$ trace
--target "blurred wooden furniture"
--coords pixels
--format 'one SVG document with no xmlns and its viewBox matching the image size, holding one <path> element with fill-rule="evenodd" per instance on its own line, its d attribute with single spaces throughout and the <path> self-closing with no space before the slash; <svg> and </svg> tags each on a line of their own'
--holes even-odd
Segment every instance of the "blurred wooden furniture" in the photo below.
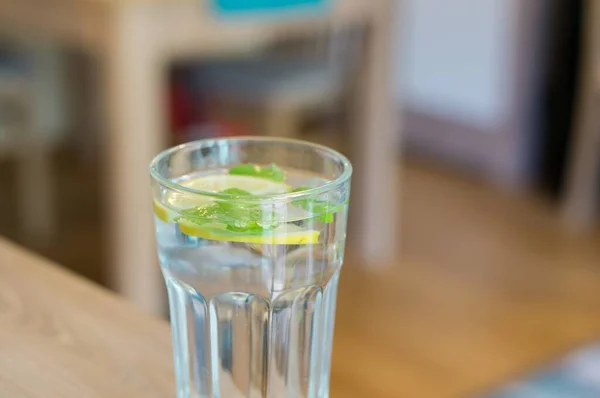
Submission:
<svg viewBox="0 0 600 398">
<path fill-rule="evenodd" d="M 567 182 L 564 206 L 565 219 L 568 225 L 576 231 L 582 231 L 589 230 L 597 224 L 600 206 L 600 48 L 600 2 L 592 0 L 587 0 L 585 4 L 585 19 L 577 104 L 575 121 L 573 127 L 573 142 L 570 152 L 569 166 L 567 172 Z"/>
<path fill-rule="evenodd" d="M 211 97 L 228 104 L 250 108 L 260 112 L 263 120 L 260 133 L 267 136 L 299 138 L 301 123 L 305 115 L 310 112 L 329 112 L 342 102 L 343 94 L 348 90 L 357 60 L 360 42 L 357 29 L 346 28 L 338 31 L 327 31 L 313 38 L 312 50 L 290 55 L 275 54 L 267 52 L 250 57 L 205 63 L 196 77 L 202 93 L 206 93 Z"/>
<path fill-rule="evenodd" d="M 289 61 L 277 68 L 277 60 L 262 59 L 258 62 L 252 61 L 247 62 L 219 63 L 210 66 L 210 70 L 205 71 L 207 80 L 215 83 L 214 92 L 219 100 L 244 106 L 248 106 L 260 110 L 264 117 L 264 121 L 261 133 L 268 136 L 298 138 L 301 121 L 304 113 L 312 110 L 327 109 L 341 97 L 342 87 L 336 76 L 331 74 L 324 65 L 313 64 L 299 61 L 294 63 Z"/>
<path fill-rule="evenodd" d="M 9 66 L 10 61 L 0 59 L 0 157 L 8 157 L 16 161 L 16 191 L 18 206 L 18 227 L 20 237 L 34 247 L 38 247 L 49 244 L 55 231 L 56 223 L 54 203 L 53 178 L 49 155 L 52 144 L 41 127 L 35 125 L 34 120 L 40 121 L 34 117 L 35 97 L 30 76 L 22 71 Z"/>
<path fill-rule="evenodd" d="M 168 326 L 166 322 L 148 316 L 113 294 L 62 270 L 53 264 L 0 238 L 0 396 L 14 398 L 58 398 L 105 397 L 158 398 L 174 396 L 175 390 L 172 378 L 172 358 Z"/>
<path fill-rule="evenodd" d="M 92 54 L 101 66 L 102 81 L 98 91 L 108 115 L 108 132 L 105 143 L 108 167 L 106 197 L 109 203 L 108 220 L 115 289 L 151 312 L 160 313 L 165 307 L 162 284 L 155 253 L 148 178 L 148 162 L 167 144 L 165 108 L 163 104 L 167 64 L 177 58 L 219 55 L 241 51 L 261 43 L 266 43 L 283 32 L 314 32 L 316 28 L 366 23 L 369 30 L 363 62 L 361 87 L 356 98 L 356 130 L 352 137 L 354 153 L 351 157 L 355 167 L 352 226 L 359 235 L 356 242 L 362 257 L 378 262 L 393 257 L 397 247 L 396 224 L 388 221 L 395 218 L 398 206 L 395 185 L 399 183 L 396 171 L 397 150 L 396 125 L 393 120 L 398 111 L 392 101 L 391 68 L 391 27 L 395 2 L 391 0 L 366 1 L 360 0 L 341 0 L 332 2 L 331 12 L 325 18 L 294 21 L 219 20 L 211 13 L 208 0 L 184 0 L 172 1 L 150 0 L 135 1 L 83 0 L 0 0 L 0 33 L 32 39 L 56 40 L 70 46 L 76 46 Z"/>
</svg>

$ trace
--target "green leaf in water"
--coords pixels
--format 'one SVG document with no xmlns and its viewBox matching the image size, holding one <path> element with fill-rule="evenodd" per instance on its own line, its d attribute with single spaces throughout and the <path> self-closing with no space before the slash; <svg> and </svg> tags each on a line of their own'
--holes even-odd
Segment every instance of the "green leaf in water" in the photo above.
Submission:
<svg viewBox="0 0 600 398">
<path fill-rule="evenodd" d="M 253 194 L 248 191 L 238 188 L 229 188 L 219 192 L 220 194 L 224 194 L 233 195 L 240 197 L 247 196 L 253 196 L 251 195 Z"/>
<path fill-rule="evenodd" d="M 265 166 L 265 167 L 254 164 L 239 164 L 229 169 L 229 175 L 235 175 L 250 176 L 267 179 L 278 182 L 283 182 L 285 179 L 285 173 L 280 167 L 275 164 L 271 164 L 270 166 Z"/>
<path fill-rule="evenodd" d="M 335 213 L 343 209 L 343 205 L 336 205 L 325 200 L 310 198 L 298 199 L 291 202 L 295 205 L 302 208 L 313 215 L 316 220 L 326 223 L 330 223 L 333 222 Z M 304 186 L 294 188 L 293 192 L 300 192 L 311 188 Z"/>
</svg>

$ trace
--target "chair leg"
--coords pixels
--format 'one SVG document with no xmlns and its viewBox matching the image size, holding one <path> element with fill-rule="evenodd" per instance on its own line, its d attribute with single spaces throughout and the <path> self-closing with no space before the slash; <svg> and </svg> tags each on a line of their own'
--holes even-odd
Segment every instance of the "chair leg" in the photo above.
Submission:
<svg viewBox="0 0 600 398">
<path fill-rule="evenodd" d="M 600 118 L 597 114 L 599 104 L 595 98 L 590 98 L 580 111 L 580 125 L 576 132 L 564 206 L 564 213 L 565 221 L 570 228 L 575 231 L 585 231 L 594 227 L 597 220 L 600 197 Z"/>
<path fill-rule="evenodd" d="M 42 247 L 50 244 L 56 230 L 55 205 L 52 172 L 51 157 L 48 149 L 43 145 L 39 145 L 30 142 L 19 150 L 17 165 L 17 191 L 19 208 L 18 217 L 21 239 L 34 247 Z"/>
<path fill-rule="evenodd" d="M 66 77 L 64 69 L 64 57 L 59 48 L 47 43 L 34 43 L 26 46 L 30 54 L 33 67 L 30 80 L 30 86 L 26 101 L 22 129 L 16 139 L 19 143 L 17 158 L 17 191 L 19 207 L 18 216 L 23 240 L 34 247 L 49 245 L 55 232 L 56 218 L 54 204 L 50 143 L 59 141 L 66 128 L 67 111 L 65 102 L 66 92 L 64 88 Z"/>
<path fill-rule="evenodd" d="M 576 232 L 581 232 L 589 230 L 595 226 L 600 197 L 600 119 L 598 112 L 600 104 L 598 74 L 598 49 L 600 45 L 600 3 L 593 1 L 588 1 L 589 8 L 586 13 L 583 50 L 580 72 L 579 95 L 577 102 L 577 113 L 574 128 L 574 140 L 569 161 L 566 192 L 563 208 L 564 218 L 567 225 Z"/>
</svg>

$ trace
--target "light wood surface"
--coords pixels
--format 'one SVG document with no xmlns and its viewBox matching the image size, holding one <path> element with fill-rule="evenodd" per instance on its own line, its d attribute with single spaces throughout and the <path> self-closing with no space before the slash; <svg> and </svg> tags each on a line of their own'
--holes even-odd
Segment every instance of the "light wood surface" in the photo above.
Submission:
<svg viewBox="0 0 600 398">
<path fill-rule="evenodd" d="M 167 323 L 148 316 L 108 291 L 97 287 L 4 240 L 0 240 L 0 397 L 15 398 L 132 398 L 171 397 L 175 395 L 172 374 L 171 350 Z"/>
<path fill-rule="evenodd" d="M 388 65 L 389 49 L 392 0 L 365 1 L 359 0 L 336 0 L 326 17 L 262 21 L 250 20 L 228 21 L 214 16 L 210 11 L 209 1 L 185 0 L 172 1 L 128 0 L 45 0 L 43 6 L 34 0 L 0 0 L 0 34 L 32 40 L 51 40 L 83 49 L 97 60 L 103 77 L 98 91 L 104 102 L 109 128 L 103 143 L 107 154 L 106 188 L 108 232 L 110 242 L 113 285 L 121 293 L 151 313 L 160 313 L 166 304 L 156 288 L 161 283 L 156 266 L 154 243 L 151 230 L 150 192 L 147 166 L 152 157 L 165 147 L 167 122 L 163 103 L 167 65 L 177 59 L 187 57 L 207 57 L 246 51 L 253 46 L 261 46 L 285 32 L 302 32 L 310 34 L 323 27 L 365 24 L 371 27 L 371 40 L 367 41 L 366 56 L 370 59 L 363 77 L 366 94 L 358 93 L 362 101 L 357 111 L 362 127 L 352 137 L 357 149 L 355 159 L 366 169 L 354 179 L 361 189 L 355 191 L 355 198 L 361 197 L 365 217 L 356 220 L 354 228 L 369 234 L 374 225 L 386 220 L 385 214 L 392 214 L 396 204 L 394 188 L 385 195 L 379 195 L 371 188 L 369 180 L 374 176 L 385 179 L 393 168 L 394 157 L 390 150 L 398 140 L 394 135 L 398 130 L 394 125 Z M 363 256 L 380 260 L 393 254 L 393 238 L 377 241 L 366 235 L 358 242 Z M 390 227 L 386 235 L 391 237 L 395 230 Z"/>
<path fill-rule="evenodd" d="M 506 195 L 469 181 L 419 167 L 407 167 L 404 174 L 401 213 L 402 258 L 386 267 L 365 269 L 357 265 L 349 252 L 340 281 L 332 373 L 332 398 L 471 398 L 506 381 L 543 366 L 569 350 L 600 338 L 600 231 L 588 237 L 572 237 L 562 226 L 560 217 L 551 205 L 535 197 Z M 351 241 L 347 246 L 350 252 L 353 246 Z"/>
</svg>

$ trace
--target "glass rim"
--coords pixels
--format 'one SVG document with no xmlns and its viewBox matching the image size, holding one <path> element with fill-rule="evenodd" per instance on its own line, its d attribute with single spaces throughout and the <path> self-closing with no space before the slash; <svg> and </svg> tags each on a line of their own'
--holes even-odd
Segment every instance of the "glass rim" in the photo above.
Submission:
<svg viewBox="0 0 600 398">
<path fill-rule="evenodd" d="M 336 189 L 346 183 L 350 178 L 353 170 L 350 161 L 344 155 L 337 151 L 326 146 L 302 140 L 278 137 L 243 136 L 239 137 L 213 138 L 196 140 L 177 145 L 164 150 L 154 157 L 149 166 L 151 177 L 161 185 L 169 189 L 185 194 L 205 196 L 230 200 L 251 201 L 249 202 L 268 200 L 286 200 L 319 195 Z M 196 149 L 213 146 L 220 142 L 271 142 L 275 144 L 292 144 L 304 146 L 312 150 L 322 151 L 328 154 L 341 163 L 343 168 L 342 173 L 336 178 L 321 185 L 301 191 L 284 193 L 255 195 L 251 197 L 240 198 L 239 195 L 219 193 L 200 190 L 184 186 L 165 177 L 158 170 L 157 165 L 161 160 L 182 150 L 191 147 Z"/>
</svg>

